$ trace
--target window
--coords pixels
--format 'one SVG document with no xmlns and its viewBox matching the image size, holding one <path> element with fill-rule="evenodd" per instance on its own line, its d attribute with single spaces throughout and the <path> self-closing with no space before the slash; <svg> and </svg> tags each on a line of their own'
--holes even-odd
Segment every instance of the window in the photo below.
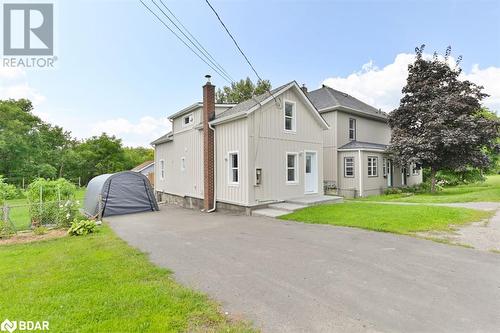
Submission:
<svg viewBox="0 0 500 333">
<path fill-rule="evenodd" d="M 369 156 L 368 159 L 368 176 L 373 177 L 377 177 L 378 175 L 378 157 L 373 156 Z"/>
<path fill-rule="evenodd" d="M 385 158 L 383 158 L 383 176 L 386 177 L 387 175 L 387 159 Z"/>
<path fill-rule="evenodd" d="M 354 157 L 345 157 L 344 160 L 344 177 L 348 177 L 349 178 L 354 177 Z"/>
<path fill-rule="evenodd" d="M 181 172 L 184 172 L 186 168 L 185 157 L 181 157 L 181 161 L 180 166 Z"/>
<path fill-rule="evenodd" d="M 239 183 L 239 165 L 238 152 L 230 152 L 228 158 L 229 156 L 229 184 L 235 185 Z"/>
<path fill-rule="evenodd" d="M 184 127 L 188 126 L 192 124 L 194 120 L 194 117 L 192 113 L 190 114 L 189 114 L 185 116 L 184 117 L 182 123 L 182 127 Z"/>
<path fill-rule="evenodd" d="M 165 176 L 165 165 L 164 160 L 160 160 L 160 179 L 163 180 L 164 180 Z"/>
<path fill-rule="evenodd" d="M 412 163 L 411 165 L 412 175 L 417 176 L 415 175 L 419 175 L 419 167 L 416 163 Z"/>
<path fill-rule="evenodd" d="M 349 140 L 356 140 L 356 119 L 350 118 L 349 119 Z"/>
<path fill-rule="evenodd" d="M 291 131 L 291 132 L 295 131 L 296 123 L 296 118 L 295 120 L 296 115 L 295 104 L 294 102 L 286 101 L 284 103 L 284 127 L 285 131 Z"/>
<path fill-rule="evenodd" d="M 297 172 L 297 168 L 298 162 L 297 164 L 298 154 L 296 153 L 287 153 L 286 158 L 287 156 L 287 162 L 286 160 L 287 166 L 287 183 L 297 183 L 298 181 Z"/>
</svg>

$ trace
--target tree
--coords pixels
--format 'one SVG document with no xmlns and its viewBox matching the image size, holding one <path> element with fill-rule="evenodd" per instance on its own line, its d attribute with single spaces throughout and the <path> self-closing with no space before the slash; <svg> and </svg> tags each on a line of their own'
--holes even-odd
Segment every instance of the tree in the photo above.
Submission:
<svg viewBox="0 0 500 333">
<path fill-rule="evenodd" d="M 216 99 L 217 103 L 239 103 L 246 100 L 270 90 L 271 89 L 271 85 L 269 80 L 258 80 L 256 86 L 247 76 L 247 78 L 231 84 L 231 86 L 225 86 L 221 89 L 217 89 L 216 95 Z"/>
<path fill-rule="evenodd" d="M 138 147 L 124 147 L 125 161 L 125 169 L 129 170 L 147 161 L 154 160 L 154 151 L 152 148 Z"/>
<path fill-rule="evenodd" d="M 482 92 L 483 88 L 469 81 L 458 79 L 461 72 L 459 67 L 460 57 L 453 69 L 449 64 L 451 48 L 447 48 L 444 58 L 440 58 L 435 52 L 433 59 L 427 60 L 423 57 L 424 44 L 420 48 L 416 48 L 416 59 L 414 63 L 409 65 L 409 74 L 407 80 L 407 84 L 402 91 L 404 95 L 400 102 L 400 106 L 389 115 L 389 124 L 392 130 L 392 135 L 389 152 L 393 154 L 396 164 L 405 165 L 409 163 L 416 163 L 431 169 L 431 191 L 435 193 L 436 172 L 440 170 L 457 170 L 469 167 L 485 168 L 490 164 L 486 150 L 495 149 L 495 142 L 499 135 L 499 122 L 486 116 L 481 107 L 481 100 L 488 96 Z"/>
</svg>

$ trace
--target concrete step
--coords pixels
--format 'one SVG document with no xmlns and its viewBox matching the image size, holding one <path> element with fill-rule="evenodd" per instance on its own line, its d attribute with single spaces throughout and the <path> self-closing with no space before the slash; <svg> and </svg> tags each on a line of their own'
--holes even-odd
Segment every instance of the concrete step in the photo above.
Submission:
<svg viewBox="0 0 500 333">
<path fill-rule="evenodd" d="M 267 207 L 274 209 L 282 210 L 286 211 L 291 212 L 304 208 L 308 207 L 305 205 L 298 204 L 286 202 L 282 202 L 282 203 L 271 204 Z"/>
<path fill-rule="evenodd" d="M 275 218 L 276 217 L 290 213 L 290 211 L 283 210 L 279 209 L 266 208 L 262 208 L 262 209 L 253 210 L 252 212 L 252 216 L 262 216 Z"/>
<path fill-rule="evenodd" d="M 343 198 L 339 196 L 316 195 L 310 195 L 312 196 L 308 196 L 286 200 L 287 203 L 290 203 L 300 205 L 309 206 L 323 204 L 328 204 L 339 203 L 343 202 Z"/>
</svg>

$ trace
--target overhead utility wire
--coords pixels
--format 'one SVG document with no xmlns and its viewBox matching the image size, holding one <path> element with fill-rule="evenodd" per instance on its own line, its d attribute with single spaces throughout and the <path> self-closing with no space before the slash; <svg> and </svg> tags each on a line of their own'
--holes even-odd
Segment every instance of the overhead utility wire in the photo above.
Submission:
<svg viewBox="0 0 500 333">
<path fill-rule="evenodd" d="M 164 7 L 170 14 L 179 24 L 196 43 L 204 52 L 206 56 L 212 60 L 211 62 L 220 70 L 232 81 L 234 81 L 234 80 L 224 68 L 215 59 L 206 49 L 193 34 L 192 35 L 188 28 L 186 28 L 173 12 L 167 7 L 163 1 L 164 0 L 160 0 L 161 3 Z"/>
<path fill-rule="evenodd" d="M 254 67 L 248 58 L 235 39 L 225 24 L 220 17 L 218 13 L 211 4 L 208 0 L 205 0 L 208 5 L 216 16 L 219 21 L 237 48 L 244 58 L 255 74 L 260 81 L 264 81 L 263 80 Z M 276 102 L 276 98 L 268 88 L 268 91 Z"/>
<path fill-rule="evenodd" d="M 149 7 L 141 0 L 139 0 L 146 9 L 150 12 L 173 34 L 189 49 L 201 60 L 206 64 L 220 76 L 226 81 L 231 85 L 231 81 L 227 78 L 203 58 L 192 48 L 174 31 Z"/>
</svg>

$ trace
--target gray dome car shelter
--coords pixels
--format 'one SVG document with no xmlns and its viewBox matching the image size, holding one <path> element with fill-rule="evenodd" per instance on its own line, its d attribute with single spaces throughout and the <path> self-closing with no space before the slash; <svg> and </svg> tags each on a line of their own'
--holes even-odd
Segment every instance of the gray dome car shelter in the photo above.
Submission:
<svg viewBox="0 0 500 333">
<path fill-rule="evenodd" d="M 146 176 L 140 173 L 128 171 L 111 174 L 105 174 L 92 178 L 88 184 L 85 196 L 84 207 L 85 214 L 89 216 L 98 216 L 100 207 L 102 216 L 108 216 L 150 211 L 158 211 L 159 209 L 150 183 Z M 102 203 L 98 203 L 102 197 Z"/>
</svg>

